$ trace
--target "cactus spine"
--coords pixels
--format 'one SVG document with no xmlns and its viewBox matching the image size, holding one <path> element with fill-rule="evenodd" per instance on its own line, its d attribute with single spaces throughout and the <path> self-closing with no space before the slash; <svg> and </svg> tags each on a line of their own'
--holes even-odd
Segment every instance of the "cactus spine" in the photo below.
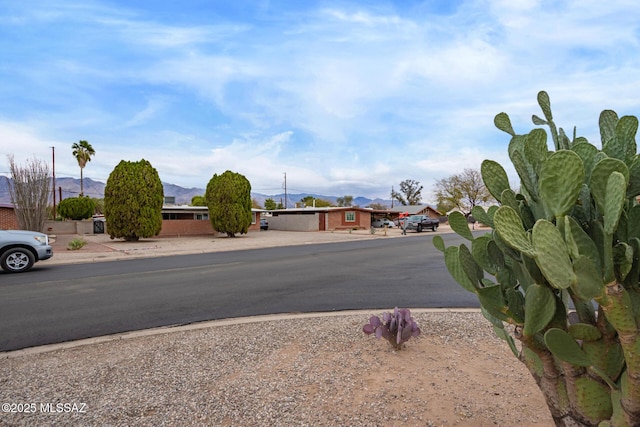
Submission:
<svg viewBox="0 0 640 427">
<path fill-rule="evenodd" d="M 521 181 L 519 195 L 512 191 L 503 167 L 495 161 L 485 160 L 480 167 L 485 185 L 500 204 L 486 211 L 480 207 L 474 208 L 473 215 L 493 231 L 476 238 L 458 217 L 450 218 L 453 230 L 472 242 L 471 251 L 464 245 L 446 247 L 440 235 L 434 238 L 434 245 L 445 253 L 445 265 L 456 281 L 479 298 L 484 316 L 489 320 L 498 336 L 506 341 L 514 353 L 529 369 L 545 396 L 556 425 L 607 426 L 640 426 L 640 219 L 640 160 L 635 139 L 639 121 L 633 116 L 618 117 L 615 112 L 606 109 L 600 116 L 601 150 L 582 137 L 570 139 L 554 122 L 548 95 L 541 91 L 537 97 L 544 118 L 533 115 L 533 124 L 548 127 L 555 150 L 548 151 L 546 131 L 538 128 L 525 135 L 516 134 L 506 113 L 499 113 L 494 120 L 496 127 L 510 135 L 509 156 Z M 505 324 L 513 326 L 513 334 L 505 330 Z"/>
</svg>

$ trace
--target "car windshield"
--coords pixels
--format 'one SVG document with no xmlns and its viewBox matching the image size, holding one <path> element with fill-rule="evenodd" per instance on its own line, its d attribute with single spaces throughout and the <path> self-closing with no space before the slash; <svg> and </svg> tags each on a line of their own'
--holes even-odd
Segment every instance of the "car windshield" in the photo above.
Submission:
<svg viewBox="0 0 640 427">
<path fill-rule="evenodd" d="M 413 215 L 409 217 L 409 220 L 420 220 L 421 218 L 421 216 L 417 215 Z"/>
</svg>

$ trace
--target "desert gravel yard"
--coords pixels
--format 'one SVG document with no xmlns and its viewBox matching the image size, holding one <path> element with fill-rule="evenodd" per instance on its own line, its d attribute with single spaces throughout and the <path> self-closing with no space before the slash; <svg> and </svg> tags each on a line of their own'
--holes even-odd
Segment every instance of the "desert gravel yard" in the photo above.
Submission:
<svg viewBox="0 0 640 427">
<path fill-rule="evenodd" d="M 417 339 L 411 339 L 402 351 L 393 351 L 388 342 L 364 335 L 362 327 L 371 313 L 344 314 L 316 317 L 301 315 L 290 318 L 253 318 L 247 323 L 220 321 L 199 325 L 200 329 L 176 328 L 157 331 L 161 333 L 124 339 L 112 337 L 109 341 L 44 352 L 30 351 L 4 354 L 0 369 L 0 402 L 34 406 L 34 413 L 4 412 L 0 413 L 0 425 L 21 426 L 46 425 L 123 426 L 432 426 L 553 426 L 542 395 L 524 366 L 513 356 L 506 344 L 494 337 L 491 328 L 478 312 L 413 312 L 423 332 Z"/>
</svg>

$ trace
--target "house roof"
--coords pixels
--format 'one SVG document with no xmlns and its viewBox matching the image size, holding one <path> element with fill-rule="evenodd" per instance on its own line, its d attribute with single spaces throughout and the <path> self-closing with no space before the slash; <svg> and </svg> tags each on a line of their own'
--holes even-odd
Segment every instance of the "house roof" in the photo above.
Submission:
<svg viewBox="0 0 640 427">
<path fill-rule="evenodd" d="M 174 205 L 170 204 L 168 205 L 163 205 L 162 210 L 164 212 L 208 212 L 208 207 L 206 206 L 179 205 Z M 265 212 L 265 210 L 252 208 L 252 212 Z"/>
<path fill-rule="evenodd" d="M 174 213 L 179 212 L 208 212 L 208 206 L 201 206 L 179 205 L 173 205 L 163 205 L 162 212 L 170 212 Z"/>
<path fill-rule="evenodd" d="M 403 205 L 394 207 L 388 210 L 392 212 L 402 213 L 407 212 L 411 215 L 420 214 L 429 210 L 430 210 L 436 213 L 440 216 L 443 215 L 438 211 L 437 211 L 433 205 L 423 204 L 425 205 Z"/>
<path fill-rule="evenodd" d="M 15 209 L 15 206 L 11 203 L 1 203 L 0 201 L 0 208 L 4 208 Z"/>
<path fill-rule="evenodd" d="M 355 210 L 360 211 L 373 212 L 373 209 L 369 208 L 355 207 L 307 207 L 303 208 L 299 208 L 277 209 L 268 212 L 272 212 L 280 214 L 287 213 L 293 214 L 298 213 L 306 213 L 323 212 L 346 211 L 353 211 Z"/>
</svg>

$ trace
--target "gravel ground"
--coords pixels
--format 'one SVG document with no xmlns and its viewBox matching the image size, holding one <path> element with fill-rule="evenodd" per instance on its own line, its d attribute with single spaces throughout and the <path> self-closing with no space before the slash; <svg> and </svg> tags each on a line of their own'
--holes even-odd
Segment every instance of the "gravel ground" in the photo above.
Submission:
<svg viewBox="0 0 640 427">
<path fill-rule="evenodd" d="M 201 329 L 168 331 L 147 336 L 121 339 L 44 352 L 16 353 L 4 359 L 0 367 L 0 402 L 21 404 L 33 413 L 0 412 L 0 425 L 169 426 L 447 426 L 459 425 L 488 426 L 529 426 L 552 425 L 541 394 L 525 368 L 494 335 L 486 322 L 478 312 L 422 312 L 413 314 L 424 333 L 408 342 L 402 351 L 394 351 L 386 341 L 364 335 L 361 328 L 370 316 L 366 313 L 315 317 L 303 316 L 245 323 L 214 322 Z"/>
</svg>

